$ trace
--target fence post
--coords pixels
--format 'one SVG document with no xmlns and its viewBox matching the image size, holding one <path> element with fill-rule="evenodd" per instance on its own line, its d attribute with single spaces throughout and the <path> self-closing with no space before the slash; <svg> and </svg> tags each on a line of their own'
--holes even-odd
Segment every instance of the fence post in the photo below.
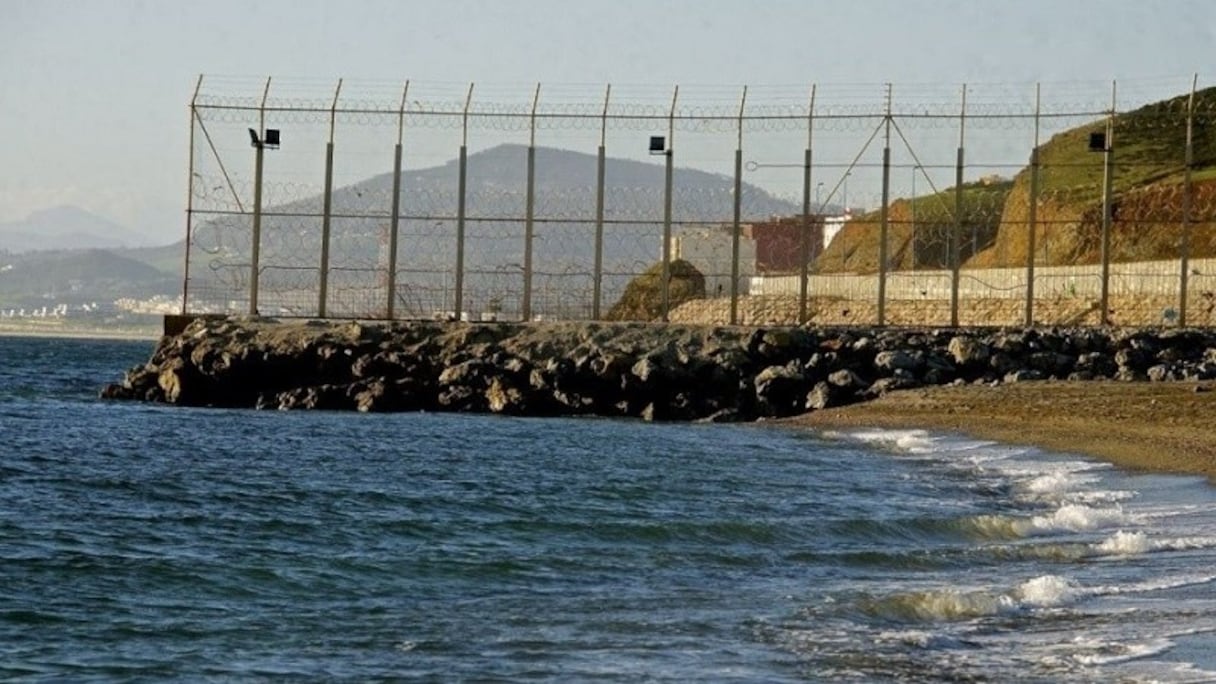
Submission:
<svg viewBox="0 0 1216 684">
<path fill-rule="evenodd" d="M 950 249 L 951 283 L 951 295 L 950 306 L 952 327 L 958 327 L 960 318 L 959 313 L 960 304 L 959 299 L 961 272 L 961 238 L 963 214 L 963 184 L 965 153 L 965 131 L 967 86 L 963 83 L 961 97 L 959 143 L 956 156 L 954 228 L 952 232 Z"/>
<path fill-rule="evenodd" d="M 802 238 L 800 242 L 799 320 L 802 325 L 808 321 L 808 293 L 811 227 L 810 204 L 812 181 L 812 172 L 813 126 L 816 85 L 812 84 L 808 111 L 807 134 L 807 145 L 804 156 L 803 191 L 803 221 Z M 817 206 L 815 210 L 819 224 L 823 226 L 823 206 Z"/>
<path fill-rule="evenodd" d="M 887 263 L 888 253 L 887 247 L 889 224 L 889 203 L 891 151 L 890 142 L 892 85 L 888 82 L 886 89 L 885 140 L 883 152 L 880 227 L 880 234 L 878 254 L 878 279 L 877 326 L 885 326 L 886 281 L 888 267 Z"/>
<path fill-rule="evenodd" d="M 739 108 L 737 146 L 735 156 L 735 176 L 733 204 L 733 215 L 730 308 L 730 325 L 738 325 L 738 312 L 740 257 L 741 206 L 742 178 L 743 165 L 742 159 L 743 121 L 748 86 L 744 85 Z"/>
<path fill-rule="evenodd" d="M 1192 207 L 1193 197 L 1192 169 L 1193 165 L 1193 122 L 1194 102 L 1197 84 L 1197 73 L 1193 77 L 1192 86 L 1187 107 L 1185 151 L 1185 162 L 1182 205 L 1182 233 L 1180 249 L 1181 255 L 1180 287 L 1178 325 L 1184 328 L 1187 324 L 1187 304 L 1189 284 L 1189 269 Z"/>
<path fill-rule="evenodd" d="M 258 315 L 259 282 L 260 276 L 260 256 L 263 172 L 265 128 L 265 106 L 271 81 L 268 76 L 264 89 L 262 100 L 259 109 L 259 126 L 257 138 L 254 142 L 255 156 L 254 202 L 252 232 L 249 315 Z"/>
<path fill-rule="evenodd" d="M 536 112 L 538 103 L 541 84 L 537 83 L 530 118 L 530 139 L 527 154 L 527 168 L 525 210 L 525 237 L 523 270 L 524 274 L 522 317 L 525 322 L 532 319 L 533 250 L 534 224 L 535 162 L 535 152 Z"/>
<path fill-rule="evenodd" d="M 469 87 L 463 111 L 462 126 L 462 141 L 459 152 L 456 252 L 454 310 L 455 321 L 463 319 L 465 228 L 467 177 L 467 147 L 468 117 L 474 86 L 472 82 Z"/>
<path fill-rule="evenodd" d="M 601 317 L 602 283 L 603 273 L 603 239 L 605 204 L 606 135 L 606 128 L 611 88 L 611 84 L 607 84 L 601 119 L 601 135 L 598 149 L 597 166 L 596 207 L 593 288 L 593 301 L 592 318 L 598 321 Z"/>
<path fill-rule="evenodd" d="M 668 322 L 670 310 L 670 294 L 669 290 L 671 250 L 672 216 L 674 126 L 674 119 L 679 88 L 677 84 L 674 88 L 672 102 L 668 121 L 669 125 L 667 146 L 665 152 L 666 162 L 663 231 L 662 259 L 661 270 L 661 318 L 662 322 Z"/>
<path fill-rule="evenodd" d="M 1037 223 L 1037 209 L 1040 165 L 1039 154 L 1041 99 L 1040 85 L 1036 83 L 1036 100 L 1034 120 L 1034 141 L 1030 158 L 1030 180 L 1028 209 L 1027 286 L 1024 326 L 1031 328 L 1034 324 L 1035 284 L 1036 237 Z"/>
<path fill-rule="evenodd" d="M 327 142 L 326 151 L 323 204 L 320 266 L 318 296 L 318 316 L 324 318 L 327 314 L 327 297 L 330 260 L 332 193 L 336 109 L 339 98 L 343 80 L 339 78 L 331 105 L 330 116 L 329 137 Z"/>
<path fill-rule="evenodd" d="M 189 105 L 190 113 L 190 126 L 187 176 L 188 180 L 186 212 L 186 232 L 183 271 L 183 284 L 181 306 L 181 314 L 185 315 L 188 310 L 188 299 L 190 275 L 190 250 L 192 235 L 192 226 L 195 167 L 194 151 L 195 139 L 195 126 L 197 114 L 196 103 L 204 76 L 200 73 Z"/>
<path fill-rule="evenodd" d="M 393 189 L 393 195 L 391 205 L 391 215 L 388 270 L 387 277 L 387 319 L 395 319 L 395 305 L 397 297 L 396 277 L 397 273 L 400 211 L 404 118 L 409 86 L 409 80 L 407 80 L 403 89 L 402 99 L 398 112 L 398 134 L 395 150 Z"/>
<path fill-rule="evenodd" d="M 1112 97 L 1110 113 L 1106 125 L 1106 135 L 1103 153 L 1103 174 L 1101 232 L 1101 290 L 1100 299 L 1101 315 L 1100 319 L 1103 326 L 1110 325 L 1109 307 L 1110 251 L 1110 235 L 1112 219 L 1113 153 L 1114 143 L 1114 122 L 1116 102 L 1115 95 L 1116 84 L 1112 81 Z"/>
</svg>

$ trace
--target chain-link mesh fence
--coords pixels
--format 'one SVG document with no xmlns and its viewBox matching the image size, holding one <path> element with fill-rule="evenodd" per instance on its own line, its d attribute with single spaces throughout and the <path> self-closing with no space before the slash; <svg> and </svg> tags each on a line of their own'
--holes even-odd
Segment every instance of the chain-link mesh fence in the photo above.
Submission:
<svg viewBox="0 0 1216 684">
<path fill-rule="evenodd" d="M 1197 80 L 1007 85 L 820 85 L 805 87 L 684 87 L 311 82 L 200 77 L 192 103 L 186 311 L 309 317 L 499 320 L 599 319 L 763 323 L 986 325 L 1055 324 L 1216 325 L 1216 89 L 1199 88 Z"/>
</svg>

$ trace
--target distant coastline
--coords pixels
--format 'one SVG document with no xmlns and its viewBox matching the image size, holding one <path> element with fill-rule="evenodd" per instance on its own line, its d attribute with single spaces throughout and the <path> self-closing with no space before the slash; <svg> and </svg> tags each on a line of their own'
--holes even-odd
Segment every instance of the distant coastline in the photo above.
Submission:
<svg viewBox="0 0 1216 684">
<path fill-rule="evenodd" d="M 91 339 L 136 340 L 156 341 L 160 336 L 160 326 L 121 327 L 117 326 L 77 326 L 58 323 L 0 323 L 0 337 L 35 337 L 58 338 Z"/>
</svg>

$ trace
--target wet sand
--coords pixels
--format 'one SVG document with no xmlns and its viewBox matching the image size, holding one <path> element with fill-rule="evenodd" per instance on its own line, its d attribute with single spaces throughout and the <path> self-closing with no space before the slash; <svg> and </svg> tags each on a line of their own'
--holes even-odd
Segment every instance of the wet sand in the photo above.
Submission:
<svg viewBox="0 0 1216 684">
<path fill-rule="evenodd" d="M 992 387 L 973 385 L 922 388 L 891 393 L 869 402 L 811 413 L 782 421 L 822 430 L 860 428 L 917 428 L 963 434 L 983 439 L 1034 446 L 1053 451 L 1088 455 L 1132 470 L 1203 475 L 1216 484 L 1216 383 L 1167 383 L 1095 381 L 1091 382 L 1023 382 Z"/>
</svg>

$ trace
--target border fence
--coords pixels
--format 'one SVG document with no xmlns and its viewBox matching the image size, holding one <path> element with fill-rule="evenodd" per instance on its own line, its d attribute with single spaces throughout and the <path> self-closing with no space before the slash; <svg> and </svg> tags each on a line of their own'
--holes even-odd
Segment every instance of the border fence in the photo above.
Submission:
<svg viewBox="0 0 1216 684">
<path fill-rule="evenodd" d="M 736 324 L 789 323 L 963 325 L 1216 325 L 1216 89 L 1200 89 L 1198 78 L 1097 83 L 745 86 L 510 85 L 295 81 L 199 76 L 190 103 L 190 145 L 183 313 L 226 312 L 309 318 L 521 320 L 673 320 Z M 650 309 L 626 306 L 631 284 L 649 298 Z"/>
</svg>

